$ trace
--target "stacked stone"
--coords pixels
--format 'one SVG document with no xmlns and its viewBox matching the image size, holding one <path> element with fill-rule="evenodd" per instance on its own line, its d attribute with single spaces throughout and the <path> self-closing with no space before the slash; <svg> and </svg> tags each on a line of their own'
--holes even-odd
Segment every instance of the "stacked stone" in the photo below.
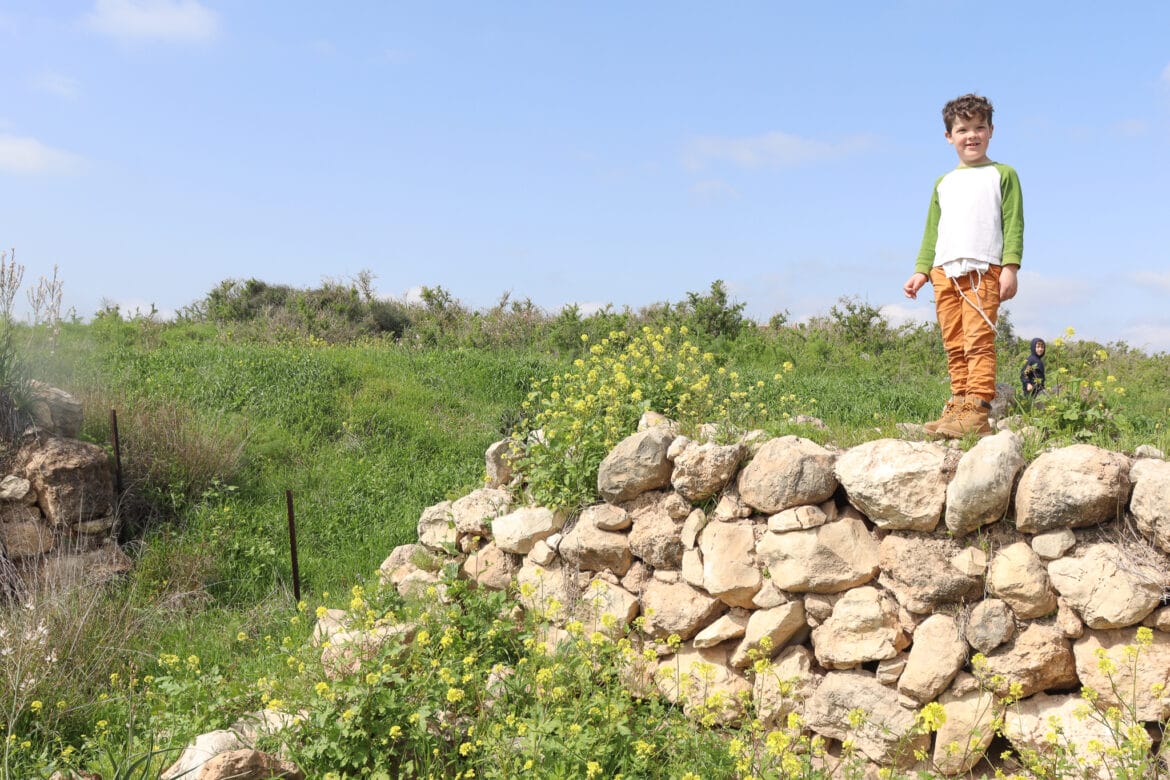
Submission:
<svg viewBox="0 0 1170 780">
<path fill-rule="evenodd" d="M 946 774 L 963 774 L 981 759 L 998 727 L 1017 750 L 1046 751 L 1050 717 L 1061 718 L 1064 740 L 1093 764 L 1093 746 L 1114 740 L 1098 719 L 1072 715 L 1085 707 L 1081 687 L 1095 689 L 1097 707 L 1120 706 L 1136 720 L 1164 722 L 1170 713 L 1170 609 L 1161 604 L 1170 583 L 1170 464 L 1159 458 L 1137 459 L 1084 444 L 1049 451 L 1026 465 L 1019 436 L 1008 430 L 982 440 L 966 453 L 934 443 L 884 439 L 836 452 L 794 435 L 765 440 L 758 433 L 728 445 L 688 440 L 668 422 L 645 427 L 618 445 L 598 469 L 598 491 L 604 500 L 570 520 L 549 508 L 513 505 L 523 487 L 514 483 L 502 442 L 488 450 L 489 487 L 424 510 L 418 524 L 419 544 L 397 548 L 382 566 L 382 577 L 407 594 L 440 585 L 438 576 L 419 564 L 420 555 L 462 554 L 462 575 L 487 589 L 514 589 L 521 604 L 557 625 L 579 619 L 588 630 L 622 636 L 638 617 L 640 633 L 661 656 L 651 689 L 692 711 L 719 699 L 719 720 L 730 723 L 745 716 L 745 699 L 769 726 L 797 711 L 808 729 L 832 741 L 850 740 L 874 765 L 911 767 L 916 752 L 932 751 L 932 766 Z M 915 711 L 937 701 L 947 718 L 934 737 L 915 731 Z M 1140 665 L 1127 660 L 1125 647 L 1136 645 L 1139 625 L 1152 629 L 1153 642 L 1142 648 Z M 1111 679 L 1101 672 L 1100 653 L 1115 661 Z M 762 675 L 751 668 L 760 657 L 772 661 Z"/>
<path fill-rule="evenodd" d="M 129 570 L 129 560 L 116 545 L 117 530 L 111 457 L 101 446 L 76 439 L 81 425 L 81 405 L 64 391 L 34 382 L 31 409 L 34 425 L 25 433 L 20 447 L 9 464 L 9 473 L 0 479 L 0 563 L 5 571 L 13 574 L 2 583 L 9 591 L 19 590 L 35 582 L 59 582 L 63 578 L 104 579 Z"/>
</svg>

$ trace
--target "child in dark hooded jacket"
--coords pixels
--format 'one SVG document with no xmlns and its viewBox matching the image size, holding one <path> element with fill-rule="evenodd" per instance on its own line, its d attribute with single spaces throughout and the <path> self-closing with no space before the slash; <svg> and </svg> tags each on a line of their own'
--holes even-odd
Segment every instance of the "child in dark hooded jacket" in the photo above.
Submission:
<svg viewBox="0 0 1170 780">
<path fill-rule="evenodd" d="M 1045 387 L 1045 367 L 1043 361 L 1043 356 L 1046 350 L 1046 342 L 1041 338 L 1033 338 L 1031 342 L 1031 350 L 1021 371 L 1020 378 L 1024 393 L 1032 397 L 1038 395 Z"/>
</svg>

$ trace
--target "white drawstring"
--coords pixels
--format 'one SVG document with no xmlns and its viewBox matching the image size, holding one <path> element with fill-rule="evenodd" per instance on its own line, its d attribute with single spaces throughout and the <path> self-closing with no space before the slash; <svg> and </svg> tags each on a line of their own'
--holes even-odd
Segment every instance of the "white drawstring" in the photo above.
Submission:
<svg viewBox="0 0 1170 780">
<path fill-rule="evenodd" d="M 975 301 L 973 302 L 966 296 L 958 282 L 957 277 L 950 277 L 960 297 L 977 311 L 992 331 L 995 334 L 996 328 L 983 309 L 979 293 L 981 286 L 983 273 L 977 269 L 966 273 L 966 278 L 970 279 L 971 275 L 975 274 L 975 283 L 972 288 L 972 291 Z"/>
</svg>

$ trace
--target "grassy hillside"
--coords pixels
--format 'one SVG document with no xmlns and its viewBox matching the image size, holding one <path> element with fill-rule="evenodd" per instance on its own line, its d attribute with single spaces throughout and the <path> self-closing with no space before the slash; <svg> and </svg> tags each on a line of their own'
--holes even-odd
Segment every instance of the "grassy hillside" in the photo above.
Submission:
<svg viewBox="0 0 1170 780">
<path fill-rule="evenodd" d="M 717 282 L 709 292 L 639 311 L 547 314 L 506 300 L 488 312 L 470 312 L 439 289 L 419 307 L 386 306 L 362 296 L 360 288 L 273 292 L 272 286 L 224 285 L 176 324 L 105 312 L 91 323 L 65 324 L 52 340 L 35 328 L 20 331 L 28 373 L 75 393 L 86 405 L 85 437 L 108 446 L 111 408 L 117 412 L 129 489 L 121 510 L 136 571 L 110 593 L 76 595 L 52 625 L 60 651 L 50 664 L 34 638 L 0 658 L 1 721 L 9 736 L 3 776 L 31 776 L 52 765 L 124 769 L 154 748 L 147 735 L 168 732 L 168 747 L 265 703 L 262 680 L 313 678 L 288 660 L 311 626 L 314 608 L 362 598 L 374 605 L 372 573 L 393 547 L 412 540 L 422 508 L 480 485 L 486 445 L 529 423 L 524 405 L 534 381 L 573 371 L 573 364 L 614 331 L 683 326 L 716 367 L 760 388 L 770 433 L 796 433 L 843 446 L 897 433 L 896 423 L 931 419 L 949 392 L 935 327 L 892 328 L 868 305 L 846 298 L 823 317 L 796 327 L 778 319 L 765 328 L 745 321 Z M 1166 449 L 1170 358 L 1070 339 L 1053 339 L 1047 360 L 1050 384 L 1060 385 L 1043 409 L 1028 405 L 1012 409 L 1043 432 L 1032 448 L 1084 440 L 1126 452 L 1143 443 Z M 304 605 L 293 603 L 285 521 L 285 490 L 294 492 Z M 633 709 L 626 728 L 689 733 L 677 712 Z M 699 750 L 713 776 L 729 776 L 728 757 L 714 758 L 705 738 L 690 737 L 669 765 L 683 768 Z M 1001 327 L 1001 381 L 1013 386 L 1027 345 Z M 492 619 L 491 603 L 458 617 L 461 634 L 480 635 Z M 146 698 L 126 685 L 147 675 L 169 683 Z M 338 753 L 358 749 L 338 735 L 332 752 L 322 751 L 320 767 L 339 765 Z M 518 636 L 490 650 L 514 658 L 524 653 Z M 10 644 L 27 620 L 18 611 L 5 618 Z M 456 755 L 428 768 L 444 777 L 462 760 Z M 132 725 L 149 698 L 150 726 Z M 821 419 L 825 428 L 797 421 L 801 414 Z M 489 652 L 465 636 L 467 653 Z M 163 754 L 140 766 L 166 762 Z"/>
</svg>

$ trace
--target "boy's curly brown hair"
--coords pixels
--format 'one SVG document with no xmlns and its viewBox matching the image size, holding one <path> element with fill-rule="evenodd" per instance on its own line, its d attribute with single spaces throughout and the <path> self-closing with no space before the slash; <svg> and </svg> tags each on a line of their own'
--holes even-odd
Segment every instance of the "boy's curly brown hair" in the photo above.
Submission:
<svg viewBox="0 0 1170 780">
<path fill-rule="evenodd" d="M 949 134 L 955 121 L 960 118 L 966 120 L 981 116 L 987 121 L 988 125 L 992 125 L 993 107 L 990 101 L 985 97 L 972 93 L 968 93 L 949 101 L 944 107 L 942 113 L 946 130 Z"/>
</svg>

